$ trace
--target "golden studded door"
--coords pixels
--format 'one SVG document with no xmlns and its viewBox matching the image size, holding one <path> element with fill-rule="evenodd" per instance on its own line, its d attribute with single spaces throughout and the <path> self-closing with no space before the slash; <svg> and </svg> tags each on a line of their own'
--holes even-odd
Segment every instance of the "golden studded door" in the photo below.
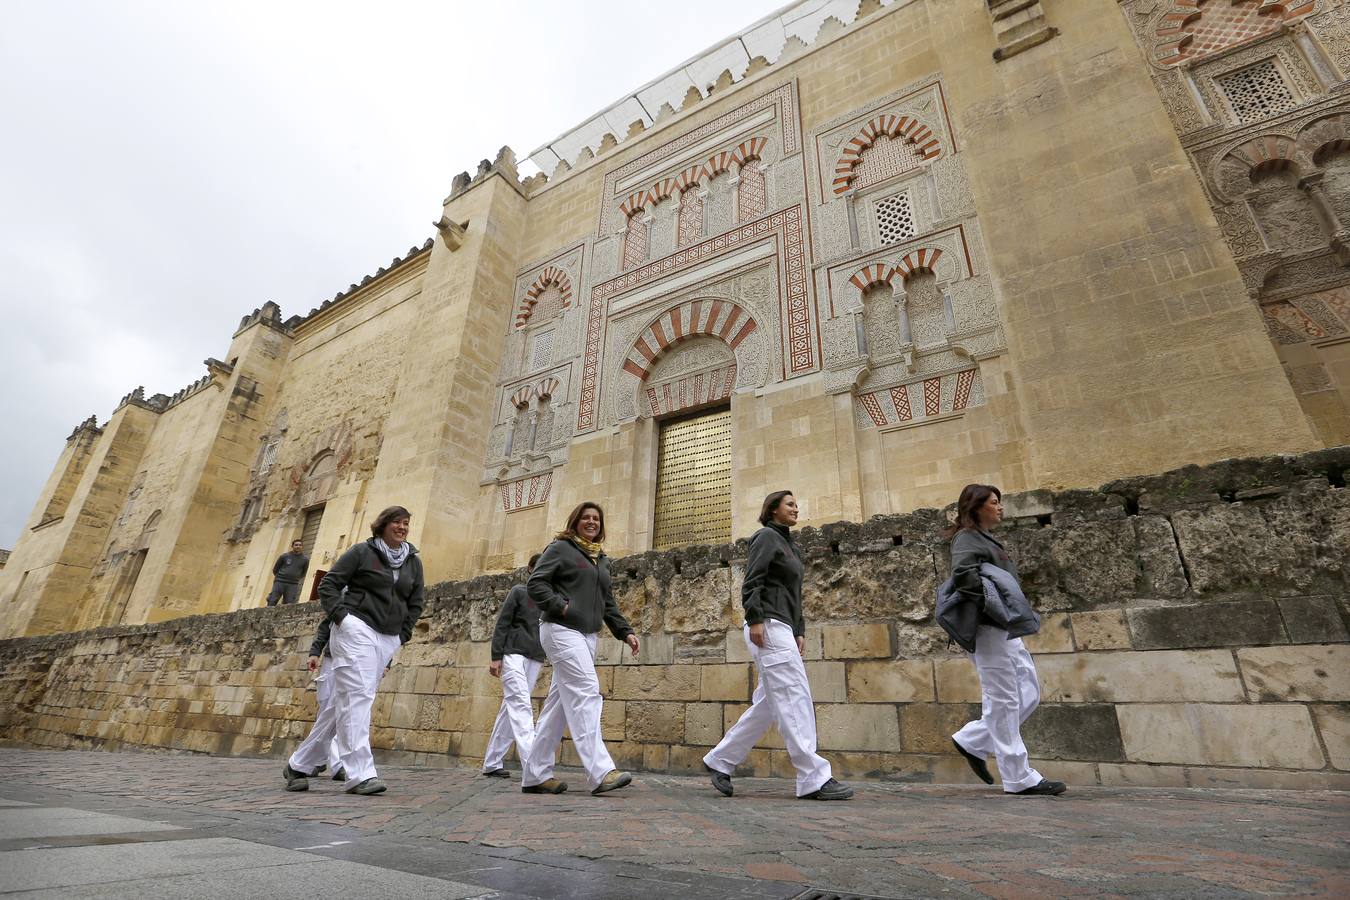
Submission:
<svg viewBox="0 0 1350 900">
<path fill-rule="evenodd" d="M 653 548 L 659 550 L 688 544 L 728 542 L 731 538 L 731 413 L 728 407 L 716 411 L 662 423 L 660 429 Z"/>
</svg>

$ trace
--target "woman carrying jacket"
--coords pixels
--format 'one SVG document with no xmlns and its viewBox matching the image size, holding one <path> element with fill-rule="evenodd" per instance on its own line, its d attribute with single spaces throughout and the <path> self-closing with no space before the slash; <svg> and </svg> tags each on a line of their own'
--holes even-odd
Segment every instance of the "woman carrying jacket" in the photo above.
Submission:
<svg viewBox="0 0 1350 900">
<path fill-rule="evenodd" d="M 362 795 L 379 794 L 388 788 L 377 776 L 370 744 L 371 711 L 380 679 L 400 645 L 409 640 L 424 603 L 423 568 L 415 547 L 407 541 L 411 513 L 400 505 L 383 509 L 372 525 L 372 538 L 347 550 L 319 583 L 320 600 L 332 624 L 328 648 L 332 660 L 334 727 L 338 754 L 347 778 L 347 792 Z M 317 724 L 283 769 L 289 790 L 294 779 L 309 777 L 328 759 L 328 739 Z"/>
<path fill-rule="evenodd" d="M 975 650 L 971 655 L 981 684 L 982 715 L 952 736 L 953 744 L 982 782 L 994 783 L 985 759 L 992 754 L 997 761 L 1004 792 L 1021 795 L 1058 795 L 1068 788 L 1061 782 L 1045 780 L 1029 763 L 1027 750 L 1020 735 L 1020 725 L 1039 704 L 1040 692 L 1033 660 L 1020 638 L 1013 638 L 981 611 L 976 633 Z M 990 532 L 1004 518 L 1000 491 L 991 485 L 968 484 L 960 493 L 956 522 L 946 533 L 952 543 L 953 586 L 982 610 L 984 603 L 984 589 L 979 571 L 981 564 L 987 563 L 1017 577 L 1016 566 L 1004 547 Z"/>
<path fill-rule="evenodd" d="M 780 489 L 766 496 L 759 519 L 763 527 L 750 538 L 742 596 L 745 615 L 744 637 L 757 670 L 758 683 L 749 708 L 702 761 L 712 774 L 712 785 L 725 796 L 733 796 L 732 774 L 771 725 L 777 726 L 796 771 L 796 792 L 799 799 L 846 800 L 853 796 L 853 789 L 834 780 L 829 762 L 818 755 L 814 709 L 803 658 L 805 626 L 800 593 L 804 568 L 789 529 L 798 521 L 798 507 L 792 492 Z"/>
<path fill-rule="evenodd" d="M 596 795 L 631 784 L 631 774 L 617 771 L 601 735 L 602 700 L 595 665 L 597 634 L 604 623 L 615 637 L 627 643 L 636 658 L 640 642 L 613 599 L 608 560 L 600 547 L 605 535 L 602 509 L 597 503 L 582 502 L 570 514 L 565 527 L 542 553 L 527 583 L 528 595 L 540 611 L 539 640 L 553 669 L 551 685 L 535 727 L 534 743 L 522 759 L 522 792 L 559 794 L 568 786 L 552 776 L 564 725 L 568 729 L 587 774 L 587 787 Z"/>
</svg>

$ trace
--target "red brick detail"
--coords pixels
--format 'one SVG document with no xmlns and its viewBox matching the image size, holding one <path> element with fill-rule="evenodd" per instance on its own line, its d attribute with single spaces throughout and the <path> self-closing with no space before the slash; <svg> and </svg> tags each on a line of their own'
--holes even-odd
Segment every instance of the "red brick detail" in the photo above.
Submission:
<svg viewBox="0 0 1350 900">
<path fill-rule="evenodd" d="M 861 160 L 863 153 L 883 135 L 892 139 L 901 138 L 914 144 L 925 161 L 937 158 L 943 151 L 940 141 L 928 127 L 918 120 L 908 116 L 884 115 L 873 119 L 863 126 L 857 134 L 845 144 L 835 168 L 832 190 L 835 195 L 842 195 L 848 191 L 853 181 L 855 168 Z"/>
<path fill-rule="evenodd" d="M 1295 153 L 1296 145 L 1293 140 L 1279 135 L 1265 135 L 1254 138 L 1229 152 L 1252 169 L 1295 167 Z"/>
<path fill-rule="evenodd" d="M 700 335 L 712 335 L 718 337 L 733 350 L 758 328 L 758 323 L 736 304 L 724 301 L 690 300 L 665 312 L 649 325 L 638 337 L 626 356 L 623 369 L 644 380 L 661 354 L 678 343 Z M 669 405 L 652 400 L 653 410 L 670 412 Z M 718 325 L 717 321 L 725 309 L 725 321 Z M 706 309 L 706 321 L 699 322 Z"/>
<path fill-rule="evenodd" d="M 938 414 L 940 410 L 941 386 L 941 378 L 932 378 L 924 381 L 923 385 L 925 416 L 933 416 Z"/>
<path fill-rule="evenodd" d="M 706 320 L 704 323 L 700 333 L 709 335 L 714 334 L 715 323 L 721 313 L 724 305 L 722 301 L 718 300 L 713 300 Z"/>
<path fill-rule="evenodd" d="M 664 351 L 671 342 L 666 335 L 660 319 L 659 319 L 649 327 L 647 332 L 656 342 L 658 346 L 658 352 Z"/>
<path fill-rule="evenodd" d="M 953 411 L 964 410 L 968 401 L 975 374 L 974 368 L 958 372 L 953 401 Z"/>
<path fill-rule="evenodd" d="M 499 489 L 503 504 L 503 511 L 508 512 L 527 507 L 540 505 L 547 502 L 551 489 L 552 472 L 547 472 L 499 485 Z"/>
<path fill-rule="evenodd" d="M 634 347 L 649 363 L 655 361 L 657 351 L 653 350 L 648 344 L 644 336 L 640 336 L 635 343 Z"/>
<path fill-rule="evenodd" d="M 918 272 L 924 272 L 935 273 L 935 267 L 942 254 L 942 250 L 937 248 L 919 248 L 905 255 L 896 266 L 894 272 L 900 274 L 903 280 L 907 281 L 912 275 Z"/>
<path fill-rule="evenodd" d="M 721 328 L 716 334 L 724 340 L 728 340 L 728 336 L 732 328 L 741 315 L 742 311 L 740 307 L 733 305 L 730 310 L 726 319 Z"/>
<path fill-rule="evenodd" d="M 624 364 L 623 369 L 634 375 L 640 379 L 645 379 L 648 371 L 638 363 L 628 358 Z"/>
<path fill-rule="evenodd" d="M 657 387 L 647 387 L 644 392 L 649 405 L 648 414 L 653 416 L 669 414 L 686 408 L 702 406 L 719 401 L 729 396 L 735 383 L 736 365 L 732 363 L 725 367 L 685 376 Z"/>
<path fill-rule="evenodd" d="M 729 346 L 734 350 L 747 337 L 756 329 L 757 325 L 753 319 L 747 319 L 733 338 L 729 342 Z"/>
<path fill-rule="evenodd" d="M 526 292 L 515 318 L 515 328 L 521 328 L 527 323 L 540 295 L 551 286 L 556 287 L 560 292 L 563 309 L 571 306 L 572 286 L 570 279 L 565 271 L 550 264 L 544 268 L 538 277 Z"/>
<path fill-rule="evenodd" d="M 513 393 L 510 397 L 510 402 L 517 408 L 525 408 L 528 404 L 534 392 L 533 386 L 529 385 L 525 385 Z"/>
<path fill-rule="evenodd" d="M 850 282 L 861 291 L 865 291 L 869 288 L 881 284 L 890 284 L 896 270 L 884 263 L 874 263 L 866 266 L 861 269 L 850 278 Z"/>
<path fill-rule="evenodd" d="M 887 424 L 887 418 L 879 402 L 875 393 L 858 395 L 858 399 L 862 404 L 865 410 L 876 426 L 880 427 Z"/>
<path fill-rule="evenodd" d="M 1282 24 L 1302 17 L 1315 10 L 1316 0 L 1210 0 L 1173 0 L 1171 9 L 1160 18 L 1154 33 L 1158 43 L 1155 49 L 1155 57 L 1161 65 L 1174 65 L 1188 59 L 1196 59 L 1258 38 L 1278 29 Z"/>
<path fill-rule="evenodd" d="M 551 397 L 560 384 L 560 380 L 554 377 L 546 377 L 539 382 L 534 386 L 536 395 L 541 399 L 546 399 Z"/>
<path fill-rule="evenodd" d="M 723 151 L 714 155 L 707 160 L 703 168 L 709 178 L 714 178 L 718 175 L 731 171 L 733 165 L 736 161 L 732 151 Z"/>
<path fill-rule="evenodd" d="M 642 221 L 643 211 L 639 210 L 628 217 L 626 226 L 623 255 L 624 269 L 629 270 L 636 268 L 646 262 L 649 251 L 649 231 L 648 224 Z"/>
<path fill-rule="evenodd" d="M 672 343 L 678 342 L 685 337 L 681 319 L 681 313 L 682 307 L 677 307 L 670 310 L 668 317 L 671 325 Z"/>
<path fill-rule="evenodd" d="M 687 190 L 698 186 L 703 178 L 707 176 L 706 169 L 702 166 L 693 166 L 679 174 L 674 180 L 674 186 L 675 190 L 682 193 Z"/>
<path fill-rule="evenodd" d="M 648 192 L 644 191 L 629 195 L 619 206 L 621 213 L 626 217 L 630 217 L 636 213 L 644 209 L 648 201 Z"/>
<path fill-rule="evenodd" d="M 767 144 L 767 139 L 762 137 L 756 137 L 741 143 L 732 152 L 732 157 L 739 166 L 744 166 L 747 162 L 759 158 Z"/>
<path fill-rule="evenodd" d="M 666 178 L 654 185 L 648 192 L 647 196 L 649 204 L 656 205 L 665 200 L 678 194 L 677 178 Z"/>
<path fill-rule="evenodd" d="M 892 401 L 897 411 L 898 416 L 898 420 L 902 422 L 911 420 L 913 416 L 907 386 L 903 385 L 891 388 Z"/>
</svg>

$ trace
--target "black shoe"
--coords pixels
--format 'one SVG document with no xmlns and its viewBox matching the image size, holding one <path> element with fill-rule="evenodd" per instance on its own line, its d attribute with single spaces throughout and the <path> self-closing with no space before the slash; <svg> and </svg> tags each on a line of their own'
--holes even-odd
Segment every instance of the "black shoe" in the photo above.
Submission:
<svg viewBox="0 0 1350 900">
<path fill-rule="evenodd" d="M 345 769 L 339 766 L 333 773 L 331 780 L 338 782 L 345 782 L 347 779 Z"/>
<path fill-rule="evenodd" d="M 297 771 L 293 769 L 286 763 L 283 769 L 283 777 L 286 782 L 286 790 L 292 792 L 298 792 L 307 791 L 309 786 L 306 774 Z"/>
<path fill-rule="evenodd" d="M 1039 783 L 1032 787 L 1019 791 L 1009 792 L 1016 795 L 1031 796 L 1055 796 L 1064 793 L 1067 789 L 1066 783 L 1042 779 Z"/>
<path fill-rule="evenodd" d="M 839 782 L 833 778 L 831 778 L 817 790 L 806 795 L 802 795 L 797 799 L 808 800 L 847 800 L 853 797 L 854 792 L 852 788 Z"/>
<path fill-rule="evenodd" d="M 486 777 L 508 779 L 511 777 L 510 772 L 506 769 L 500 767 L 490 771 L 485 771 L 481 774 Z"/>
<path fill-rule="evenodd" d="M 970 753 L 952 737 L 952 743 L 957 750 L 965 759 L 974 773 L 986 784 L 993 784 L 994 780 L 988 768 L 986 761 Z"/>
<path fill-rule="evenodd" d="M 734 790 L 732 783 L 732 776 L 713 769 L 705 763 L 704 768 L 711 774 L 711 782 L 714 788 L 725 797 L 732 797 Z"/>
<path fill-rule="evenodd" d="M 535 785 L 522 786 L 522 793 L 535 794 L 561 794 L 567 790 L 567 784 L 555 778 L 551 778 L 543 782 Z"/>
</svg>

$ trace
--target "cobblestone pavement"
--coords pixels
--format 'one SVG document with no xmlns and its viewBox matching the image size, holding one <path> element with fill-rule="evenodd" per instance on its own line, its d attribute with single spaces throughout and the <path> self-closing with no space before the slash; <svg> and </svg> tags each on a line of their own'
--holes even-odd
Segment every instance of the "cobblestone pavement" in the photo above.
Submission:
<svg viewBox="0 0 1350 900">
<path fill-rule="evenodd" d="M 857 798 L 843 803 L 797 802 L 789 780 L 737 779 L 735 798 L 721 798 L 703 778 L 639 773 L 632 787 L 598 798 L 579 790 L 558 796 L 521 795 L 518 780 L 486 779 L 467 769 L 383 767 L 387 795 L 355 798 L 327 779 L 314 780 L 306 794 L 282 790 L 281 761 L 195 756 L 0 749 L 0 798 L 189 823 L 194 835 L 245 837 L 279 847 L 476 885 L 499 897 L 792 897 L 808 886 L 885 897 L 1165 896 L 1169 897 L 1350 896 L 1350 794 L 1330 792 L 1073 787 L 1060 798 L 1018 798 L 980 787 L 857 782 Z M 13 841 L 0 841 L 0 850 L 18 850 Z"/>
</svg>

